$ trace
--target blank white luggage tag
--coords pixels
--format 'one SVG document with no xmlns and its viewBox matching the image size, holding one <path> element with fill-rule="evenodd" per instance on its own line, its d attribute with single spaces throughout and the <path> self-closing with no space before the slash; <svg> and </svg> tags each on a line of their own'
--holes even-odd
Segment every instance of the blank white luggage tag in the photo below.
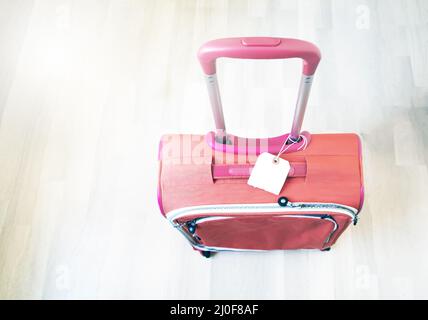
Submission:
<svg viewBox="0 0 428 320">
<path fill-rule="evenodd" d="M 283 159 L 269 153 L 263 153 L 258 156 L 255 165 L 251 173 L 250 177 L 248 181 L 248 185 L 265 190 L 266 191 L 274 194 L 279 195 L 282 189 L 287 178 L 288 174 L 290 170 L 290 166 L 289 162 Z"/>
</svg>

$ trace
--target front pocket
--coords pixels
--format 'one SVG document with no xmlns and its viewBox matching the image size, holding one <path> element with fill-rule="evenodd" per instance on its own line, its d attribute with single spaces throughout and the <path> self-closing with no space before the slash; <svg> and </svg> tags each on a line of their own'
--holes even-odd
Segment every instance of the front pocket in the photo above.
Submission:
<svg viewBox="0 0 428 320">
<path fill-rule="evenodd" d="M 332 216 L 324 214 L 313 214 L 309 215 L 256 216 L 234 217 L 209 217 L 194 220 L 194 224 L 193 235 L 201 245 L 208 247 L 257 250 L 275 250 L 298 249 L 322 249 L 337 229 L 337 224 Z"/>
<path fill-rule="evenodd" d="M 206 205 L 180 208 L 169 212 L 166 216 L 173 226 L 184 235 L 194 247 L 200 250 L 218 251 L 231 250 L 262 250 L 307 249 L 322 249 L 329 246 L 339 230 L 339 226 L 347 225 L 350 220 L 356 223 L 358 219 L 356 209 L 344 205 L 332 203 L 302 203 L 289 201 L 284 207 L 276 203 Z"/>
</svg>

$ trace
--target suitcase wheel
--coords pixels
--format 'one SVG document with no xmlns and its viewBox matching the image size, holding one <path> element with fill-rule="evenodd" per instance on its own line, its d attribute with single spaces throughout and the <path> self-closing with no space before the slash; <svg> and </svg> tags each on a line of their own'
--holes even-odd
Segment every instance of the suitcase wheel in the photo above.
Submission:
<svg viewBox="0 0 428 320">
<path fill-rule="evenodd" d="M 331 250 L 331 247 L 326 248 L 320 250 L 323 252 L 326 252 Z"/>
<path fill-rule="evenodd" d="M 200 251 L 200 254 L 206 258 L 210 258 L 211 256 L 211 252 L 209 251 Z"/>
</svg>

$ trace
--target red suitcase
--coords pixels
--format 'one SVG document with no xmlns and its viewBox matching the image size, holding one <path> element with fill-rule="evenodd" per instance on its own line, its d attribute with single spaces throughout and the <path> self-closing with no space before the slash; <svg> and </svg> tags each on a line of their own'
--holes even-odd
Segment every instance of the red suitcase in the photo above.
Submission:
<svg viewBox="0 0 428 320">
<path fill-rule="evenodd" d="M 175 228 L 181 232 L 194 248 L 209 256 L 211 252 L 222 251 L 309 249 L 328 250 L 349 225 L 358 221 L 358 212 L 362 209 L 364 195 L 360 138 L 355 134 L 312 134 L 300 131 L 314 74 L 321 57 L 318 48 L 309 42 L 282 38 L 231 38 L 211 41 L 202 46 L 199 52 L 199 58 L 205 73 L 217 130 L 204 135 L 166 135 L 162 137 L 159 152 L 159 172 L 158 201 L 162 212 Z M 215 68 L 215 60 L 221 57 L 251 59 L 272 59 L 301 58 L 303 62 L 303 73 L 291 133 L 278 137 L 263 139 L 249 139 L 237 137 L 226 132 Z M 287 160 L 290 167 L 287 179 L 278 195 L 250 186 L 247 182 L 260 154 L 278 155 L 280 161 Z"/>
</svg>

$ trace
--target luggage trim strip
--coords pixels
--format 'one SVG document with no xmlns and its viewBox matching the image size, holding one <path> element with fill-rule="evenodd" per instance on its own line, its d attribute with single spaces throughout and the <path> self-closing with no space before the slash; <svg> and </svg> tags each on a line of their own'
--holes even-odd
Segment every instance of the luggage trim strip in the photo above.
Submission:
<svg viewBox="0 0 428 320">
<path fill-rule="evenodd" d="M 268 211 L 271 213 L 298 212 L 308 210 L 323 212 L 335 211 L 335 212 L 344 214 L 350 216 L 354 222 L 357 220 L 357 209 L 348 206 L 331 203 L 294 203 L 288 202 L 287 206 L 283 207 L 280 206 L 276 203 L 258 204 L 254 205 L 248 204 L 210 205 L 194 206 L 182 208 L 170 211 L 166 214 L 166 218 L 172 223 L 177 219 L 183 216 L 192 215 L 197 215 L 203 213 L 209 212 L 237 214 L 243 211 L 252 211 L 256 213 L 262 211 Z"/>
</svg>

